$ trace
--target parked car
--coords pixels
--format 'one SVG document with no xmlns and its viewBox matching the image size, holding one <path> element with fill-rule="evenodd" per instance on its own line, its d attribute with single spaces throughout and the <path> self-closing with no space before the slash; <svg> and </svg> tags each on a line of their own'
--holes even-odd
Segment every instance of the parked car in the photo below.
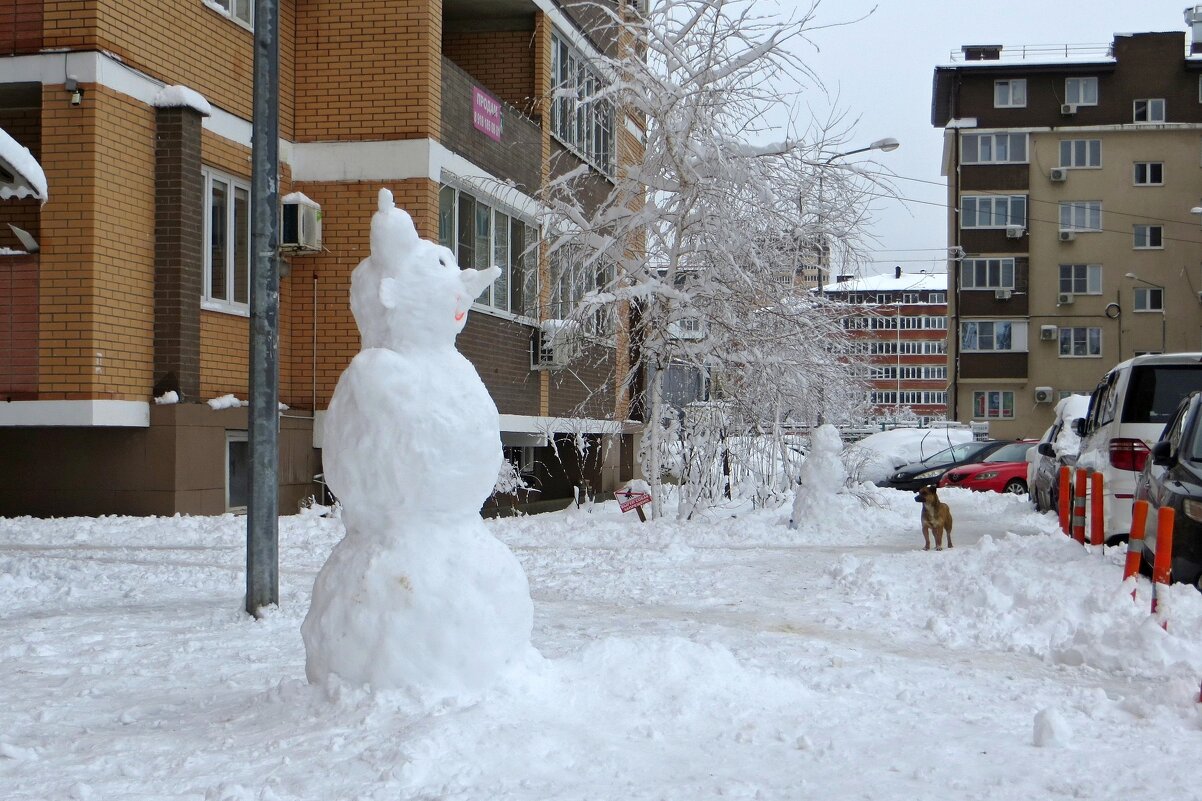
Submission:
<svg viewBox="0 0 1202 801">
<path fill-rule="evenodd" d="M 1036 447 L 1028 453 L 1028 484 L 1030 497 L 1037 511 L 1044 512 L 1058 510 L 1059 482 L 1059 470 L 1062 465 L 1074 466 L 1079 451 L 1080 439 L 1076 433 L 1074 423 L 1076 419 L 1088 413 L 1089 395 L 1074 394 L 1060 400 L 1055 407 L 1056 420 L 1040 439 Z"/>
<path fill-rule="evenodd" d="M 1105 492 L 1104 510 L 1106 542 L 1111 545 L 1126 540 L 1130 528 L 1132 503 L 1136 482 L 1148 458 L 1150 444 L 1155 441 L 1183 398 L 1194 391 L 1202 390 L 1202 353 L 1193 352 L 1139 356 L 1118 364 L 1106 373 L 1092 393 L 1087 414 L 1076 423 L 1076 430 L 1081 439 L 1077 467 L 1092 468 L 1103 473 Z"/>
<path fill-rule="evenodd" d="M 983 440 L 960 443 L 935 453 L 923 460 L 903 465 L 883 482 L 878 482 L 880 486 L 907 491 L 916 491 L 923 486 L 937 484 L 947 470 L 960 465 L 977 462 L 1005 445 L 1010 444 L 1012 440 Z"/>
<path fill-rule="evenodd" d="M 1175 510 L 1172 550 L 1171 571 L 1172 581 L 1190 583 L 1202 590 L 1202 393 L 1193 393 L 1180 403 L 1174 415 L 1150 450 L 1150 457 L 1139 475 L 1134 492 L 1135 500 L 1147 500 L 1151 507 L 1145 530 L 1143 558 L 1145 571 L 1150 571 L 1157 545 L 1156 524 L 1158 511 L 1162 506 Z"/>
<path fill-rule="evenodd" d="M 979 462 L 960 465 L 949 469 L 938 482 L 938 487 L 956 487 L 978 491 L 987 491 L 1023 494 L 1028 493 L 1026 454 L 1037 445 L 1036 440 L 1026 440 L 1007 444 L 991 453 Z"/>
</svg>

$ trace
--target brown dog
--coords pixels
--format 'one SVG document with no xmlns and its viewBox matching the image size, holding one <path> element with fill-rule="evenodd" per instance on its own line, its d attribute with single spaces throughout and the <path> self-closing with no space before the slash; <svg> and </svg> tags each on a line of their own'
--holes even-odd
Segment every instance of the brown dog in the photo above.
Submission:
<svg viewBox="0 0 1202 801">
<path fill-rule="evenodd" d="M 954 547 L 952 541 L 952 529 L 953 521 L 949 506 L 938 499 L 935 485 L 927 485 L 919 489 L 915 497 L 915 501 L 922 503 L 921 523 L 925 546 L 924 550 L 930 550 L 930 536 L 933 534 L 937 551 L 941 551 L 943 537 L 946 532 L 948 549 Z"/>
</svg>

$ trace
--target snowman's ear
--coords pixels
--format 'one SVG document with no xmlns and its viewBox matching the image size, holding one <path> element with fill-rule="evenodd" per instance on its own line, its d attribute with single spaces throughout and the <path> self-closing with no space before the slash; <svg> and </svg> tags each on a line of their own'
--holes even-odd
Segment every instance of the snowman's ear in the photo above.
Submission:
<svg viewBox="0 0 1202 801">
<path fill-rule="evenodd" d="M 397 306 L 401 298 L 401 283 L 394 278 L 387 277 L 380 280 L 379 291 L 379 299 L 382 305 L 387 309 L 392 309 Z"/>
</svg>

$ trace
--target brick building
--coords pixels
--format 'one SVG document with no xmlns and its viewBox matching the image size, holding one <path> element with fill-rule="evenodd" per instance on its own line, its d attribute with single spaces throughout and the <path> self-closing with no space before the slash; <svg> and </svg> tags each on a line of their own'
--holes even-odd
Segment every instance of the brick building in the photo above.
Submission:
<svg viewBox="0 0 1202 801">
<path fill-rule="evenodd" d="M 946 274 L 904 273 L 899 266 L 893 273 L 859 278 L 844 275 L 835 283 L 824 286 L 822 290 L 826 297 L 855 307 L 856 311 L 843 316 L 842 325 L 847 333 L 848 358 L 862 369 L 869 388 L 872 413 L 883 417 L 896 418 L 907 407 L 922 421 L 945 418 L 947 411 L 948 366 L 947 361 L 947 278 Z"/>
<path fill-rule="evenodd" d="M 951 387 L 950 417 L 989 422 L 993 436 L 1037 436 L 1053 421 L 1055 400 L 1073 392 L 1089 392 L 1108 368 L 1139 353 L 1198 350 L 1202 337 L 1202 241 L 1196 209 L 1202 197 L 1202 56 L 1189 52 L 1183 31 L 1116 35 L 1110 48 L 969 46 L 960 61 L 935 69 L 931 123 L 945 131 L 944 174 L 948 176 L 948 238 L 953 252 L 962 254 L 952 270 L 949 299 Z M 1192 50 L 1200 50 L 1197 30 Z"/>
<path fill-rule="evenodd" d="M 250 151 L 254 5 L 247 0 L 114 0 L 36 3 L 0 0 L 0 126 L 40 159 L 50 187 L 50 201 L 14 200 L 0 204 L 0 219 L 29 233 L 40 247 L 33 253 L 0 226 L 0 325 L 0 514 L 217 513 L 244 504 L 246 408 L 213 409 L 204 401 L 228 394 L 247 398 Z M 616 390 L 625 338 L 621 319 L 589 333 L 584 358 L 569 371 L 545 369 L 531 345 L 542 322 L 557 317 L 589 284 L 570 264 L 551 265 L 539 243 L 537 195 L 549 176 L 586 164 L 600 185 L 637 154 L 639 123 L 593 95 L 602 83 L 595 56 L 622 46 L 617 35 L 598 27 L 595 9 L 565 0 L 369 0 L 348 4 L 280 0 L 279 4 L 281 193 L 320 207 L 321 245 L 284 253 L 280 296 L 280 433 L 280 505 L 285 513 L 318 489 L 322 417 L 338 377 L 360 345 L 348 301 L 350 273 L 368 251 L 368 227 L 379 187 L 388 186 L 424 236 L 451 246 L 464 266 L 501 266 L 504 275 L 477 304 L 458 343 L 496 399 L 507 452 L 533 475 L 545 498 L 566 497 L 581 480 L 605 490 L 630 473 L 632 461 L 619 433 L 627 407 Z M 599 444 L 582 465 L 569 449 L 548 448 L 548 436 L 583 432 Z M 546 103 L 557 86 L 580 100 Z M 177 405 L 152 402 L 170 390 L 181 396 Z"/>
</svg>

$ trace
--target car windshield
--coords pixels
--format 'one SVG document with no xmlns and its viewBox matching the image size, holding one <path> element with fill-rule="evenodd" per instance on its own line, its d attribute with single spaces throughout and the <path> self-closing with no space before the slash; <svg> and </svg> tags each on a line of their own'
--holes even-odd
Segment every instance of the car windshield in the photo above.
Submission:
<svg viewBox="0 0 1202 801">
<path fill-rule="evenodd" d="M 938 452 L 922 460 L 922 464 L 931 465 L 947 464 L 966 461 L 991 443 L 977 441 L 958 444 Z"/>
<path fill-rule="evenodd" d="M 1165 423 L 1171 418 L 1181 400 L 1193 391 L 1202 390 L 1202 364 L 1182 365 L 1144 365 L 1133 368 L 1129 382 L 1128 399 L 1124 407 L 1122 423 Z"/>
<path fill-rule="evenodd" d="M 1025 461 L 1027 452 L 1033 445 L 1028 442 L 1017 442 L 1002 447 L 985 458 L 984 462 L 990 463 L 1005 462 L 1018 462 Z"/>
</svg>

